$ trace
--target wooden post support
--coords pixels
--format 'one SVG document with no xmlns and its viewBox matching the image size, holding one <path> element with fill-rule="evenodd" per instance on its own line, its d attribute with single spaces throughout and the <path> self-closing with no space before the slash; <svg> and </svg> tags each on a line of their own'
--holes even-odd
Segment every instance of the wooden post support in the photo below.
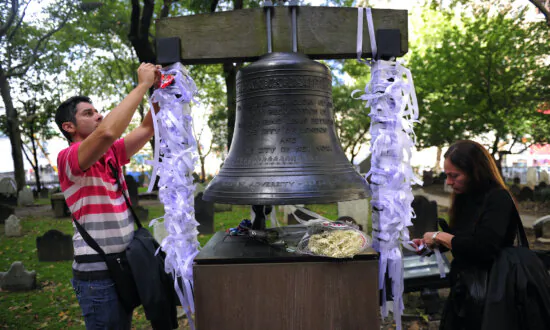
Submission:
<svg viewBox="0 0 550 330">
<path fill-rule="evenodd" d="M 181 63 L 186 64 L 203 64 L 253 61 L 267 52 L 267 29 L 264 8 L 257 8 L 160 19 L 156 23 L 156 38 L 180 37 Z M 308 55 L 312 59 L 339 59 L 356 57 L 357 14 L 357 8 L 319 7 L 297 6 L 297 30 L 298 52 Z M 386 46 L 378 47 L 383 57 L 402 56 L 408 51 L 408 19 L 407 10 L 372 9 L 374 27 L 377 31 L 377 44 Z M 272 38 L 274 52 L 292 52 L 291 13 L 288 7 L 272 7 Z M 372 57 L 367 21 L 364 17 L 363 28 L 363 57 Z"/>
</svg>

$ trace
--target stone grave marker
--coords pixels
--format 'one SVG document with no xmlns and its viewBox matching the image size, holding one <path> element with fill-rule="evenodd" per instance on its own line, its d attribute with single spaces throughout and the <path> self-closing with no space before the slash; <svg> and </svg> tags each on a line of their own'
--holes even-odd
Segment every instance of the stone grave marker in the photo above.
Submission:
<svg viewBox="0 0 550 330">
<path fill-rule="evenodd" d="M 10 215 L 13 215 L 15 211 L 15 209 L 13 206 L 5 204 L 0 204 L 0 224 L 4 224 L 6 219 L 8 219 Z"/>
<path fill-rule="evenodd" d="M 514 197 L 518 198 L 521 192 L 519 185 L 514 183 L 510 188 L 510 191 Z"/>
<path fill-rule="evenodd" d="M 550 183 L 549 180 L 549 173 L 545 170 L 541 170 L 539 173 L 539 183 L 544 183 L 546 184 Z"/>
<path fill-rule="evenodd" d="M 0 289 L 8 291 L 25 291 L 32 290 L 36 288 L 36 271 L 26 271 L 24 266 L 22 262 L 17 261 L 12 264 L 7 272 L 0 272 Z"/>
<path fill-rule="evenodd" d="M 195 212 L 195 217 L 196 221 L 200 224 L 197 228 L 200 234 L 210 234 L 214 232 L 214 202 L 205 201 L 202 199 L 203 193 L 201 192 L 195 196 L 194 202 Z"/>
<path fill-rule="evenodd" d="M 348 216 L 354 219 L 358 225 L 360 225 L 363 229 L 363 231 L 367 231 L 368 225 L 369 213 L 370 215 L 369 206 L 369 201 L 366 199 L 358 199 L 360 200 L 355 200 L 340 202 L 338 202 L 338 217 Z"/>
<path fill-rule="evenodd" d="M 8 237 L 14 237 L 21 236 L 22 232 L 21 233 L 21 228 L 20 219 L 19 219 L 13 214 L 12 213 L 5 221 L 5 235 Z"/>
<path fill-rule="evenodd" d="M 535 235 L 537 242 L 544 243 L 550 243 L 550 215 L 547 215 L 536 220 L 533 224 Z"/>
<path fill-rule="evenodd" d="M 40 191 L 39 193 L 39 197 L 43 199 L 45 199 L 49 198 L 49 194 L 50 192 L 48 188 L 43 187 Z"/>
<path fill-rule="evenodd" d="M 53 229 L 47 232 L 42 236 L 36 237 L 36 242 L 38 257 L 38 261 L 46 261 L 48 262 L 55 261 L 72 260 L 74 253 L 71 235 L 65 234 L 57 230 Z"/>
<path fill-rule="evenodd" d="M 132 205 L 132 207 L 138 218 L 142 223 L 142 225 L 146 225 L 148 223 L 149 217 L 149 210 L 139 205 L 136 206 Z"/>
<path fill-rule="evenodd" d="M 422 180 L 424 184 L 424 186 L 427 186 L 433 184 L 433 171 L 431 170 L 427 171 L 423 171 Z"/>
<path fill-rule="evenodd" d="M 129 198 L 131 203 L 134 207 L 138 205 L 139 202 L 138 185 L 136 181 L 133 176 L 129 175 L 125 175 L 125 179 L 128 190 Z"/>
<path fill-rule="evenodd" d="M 438 226 L 437 222 L 438 220 L 438 216 L 437 203 L 434 201 L 430 201 L 424 196 L 419 195 L 414 197 L 414 199 L 412 203 L 412 207 L 416 215 L 416 218 L 411 219 L 413 226 L 409 226 L 410 239 L 417 238 L 422 238 L 424 233 L 430 231 L 438 231 Z"/>
<path fill-rule="evenodd" d="M 14 179 L 10 177 L 5 177 L 0 180 L 0 204 L 6 204 L 8 205 L 17 206 L 17 189 L 16 184 Z"/>
<path fill-rule="evenodd" d="M 18 197 L 18 205 L 21 206 L 29 206 L 34 204 L 34 196 L 32 191 L 29 187 L 25 187 L 19 192 Z"/>
<path fill-rule="evenodd" d="M 526 201 L 528 200 L 533 201 L 534 199 L 534 191 L 530 188 L 526 186 L 526 187 L 521 188 L 520 192 L 517 199 L 519 200 L 517 201 Z"/>
<path fill-rule="evenodd" d="M 537 173 L 537 169 L 533 167 L 531 167 L 527 169 L 527 186 L 531 187 L 535 187 L 537 185 L 538 177 Z"/>
<path fill-rule="evenodd" d="M 0 180 L 0 194 L 10 195 L 14 195 L 14 197 L 17 193 L 17 188 L 16 183 L 14 179 L 10 177 L 5 177 L 1 179 Z"/>
<path fill-rule="evenodd" d="M 51 194 L 51 201 L 52 209 L 54 212 L 54 216 L 57 217 L 63 217 L 68 216 L 71 214 L 69 209 L 66 203 L 65 198 L 62 192 L 58 192 L 60 193 L 55 193 Z"/>
</svg>

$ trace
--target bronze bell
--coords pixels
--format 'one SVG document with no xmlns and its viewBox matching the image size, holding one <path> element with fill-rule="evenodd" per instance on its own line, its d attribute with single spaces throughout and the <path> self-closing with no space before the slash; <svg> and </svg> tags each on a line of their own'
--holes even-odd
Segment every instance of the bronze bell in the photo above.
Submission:
<svg viewBox="0 0 550 330">
<path fill-rule="evenodd" d="M 264 55 L 257 61 L 241 69 L 237 74 L 236 82 L 237 104 L 235 129 L 230 151 L 219 173 L 206 188 L 203 196 L 204 200 L 230 204 L 271 205 L 328 203 L 365 198 L 367 194 L 365 179 L 356 172 L 342 150 L 335 129 L 333 120 L 331 74 L 327 67 L 298 53 L 275 52 Z"/>
</svg>

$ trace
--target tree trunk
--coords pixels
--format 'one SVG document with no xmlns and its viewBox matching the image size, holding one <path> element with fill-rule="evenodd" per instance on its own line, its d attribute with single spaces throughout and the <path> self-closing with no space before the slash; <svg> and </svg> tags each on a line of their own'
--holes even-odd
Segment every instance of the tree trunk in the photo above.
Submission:
<svg viewBox="0 0 550 330">
<path fill-rule="evenodd" d="M 34 133 L 31 138 L 33 157 L 35 166 L 33 166 L 35 171 L 36 189 L 37 192 L 41 192 L 42 188 L 40 177 L 40 172 L 39 174 L 40 167 L 38 163 L 37 150 L 37 148 L 34 137 Z M 32 134 L 32 129 L 31 132 Z"/>
<path fill-rule="evenodd" d="M 201 162 L 201 173 L 200 182 L 203 183 L 206 181 L 205 164 L 205 159 L 202 157 L 200 158 Z"/>
<path fill-rule="evenodd" d="M 225 63 L 223 66 L 226 85 L 227 114 L 227 125 L 228 129 L 227 144 L 227 149 L 229 153 L 234 132 L 235 121 L 236 115 L 236 76 L 239 66 L 235 66 L 231 63 Z"/>
<path fill-rule="evenodd" d="M 7 123 L 7 131 L 12 151 L 12 155 L 14 171 L 14 178 L 16 182 L 18 191 L 22 190 L 25 185 L 26 185 L 23 159 L 21 150 L 22 146 L 21 135 L 18 123 L 17 112 L 14 108 L 9 84 L 2 68 L 0 68 L 0 92 L 5 106 Z"/>
</svg>

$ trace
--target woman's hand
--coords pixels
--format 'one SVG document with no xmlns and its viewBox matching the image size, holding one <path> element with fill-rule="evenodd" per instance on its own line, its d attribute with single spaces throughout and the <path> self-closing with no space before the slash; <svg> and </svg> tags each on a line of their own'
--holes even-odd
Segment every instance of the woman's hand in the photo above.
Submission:
<svg viewBox="0 0 550 330">
<path fill-rule="evenodd" d="M 437 232 L 426 232 L 423 236 L 423 240 L 426 245 L 431 248 L 435 246 L 437 244 L 434 239 L 434 234 Z"/>
<path fill-rule="evenodd" d="M 412 241 L 414 245 L 413 247 L 415 248 L 417 254 L 419 254 L 419 255 L 423 253 L 425 249 L 425 244 L 422 239 L 416 238 L 417 239 L 413 239 Z"/>
<path fill-rule="evenodd" d="M 426 232 L 423 237 L 423 239 L 424 243 L 428 245 L 428 247 L 432 248 L 439 244 L 444 246 L 450 249 L 452 249 L 452 240 L 454 237 L 454 235 L 445 232 Z M 433 235 L 436 234 L 437 233 L 437 235 Z"/>
</svg>

